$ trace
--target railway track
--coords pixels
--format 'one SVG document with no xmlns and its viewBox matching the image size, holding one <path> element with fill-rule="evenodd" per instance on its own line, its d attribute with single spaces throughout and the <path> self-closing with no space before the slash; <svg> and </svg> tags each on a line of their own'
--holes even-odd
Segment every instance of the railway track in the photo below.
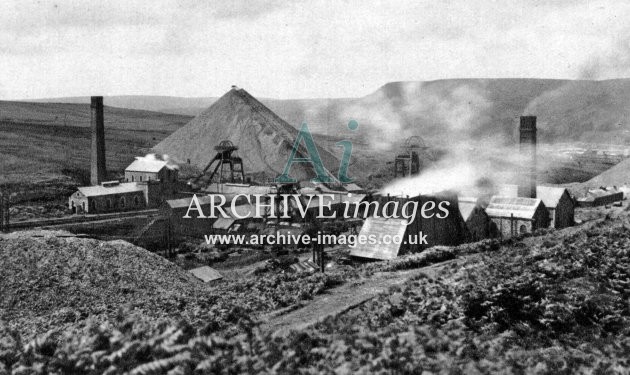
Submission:
<svg viewBox="0 0 630 375">
<path fill-rule="evenodd" d="M 93 222 L 93 223 L 107 221 L 122 219 L 129 219 L 143 217 L 153 217 L 159 215 L 159 209 L 149 209 L 147 210 L 133 211 L 99 214 L 75 215 L 57 218 L 52 218 L 13 222 L 9 223 L 9 229 L 14 230 L 57 226 L 62 225 Z"/>
</svg>

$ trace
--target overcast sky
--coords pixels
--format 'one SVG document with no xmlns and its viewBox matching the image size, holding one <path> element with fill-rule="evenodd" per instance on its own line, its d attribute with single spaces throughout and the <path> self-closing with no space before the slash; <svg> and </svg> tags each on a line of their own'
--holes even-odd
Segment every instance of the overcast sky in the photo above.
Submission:
<svg viewBox="0 0 630 375">
<path fill-rule="evenodd" d="M 250 0 L 228 1 L 108 1 L 45 1 L 3 0 L 0 4 L 0 98 L 9 99 L 71 96 L 136 94 L 186 96 L 220 96 L 234 83 L 261 97 L 290 98 L 364 96 L 388 81 L 476 77 L 515 77 L 604 79 L 630 76 L 630 1 L 536 1 L 532 0 L 470 1 L 339 1 L 256 1 Z"/>
</svg>

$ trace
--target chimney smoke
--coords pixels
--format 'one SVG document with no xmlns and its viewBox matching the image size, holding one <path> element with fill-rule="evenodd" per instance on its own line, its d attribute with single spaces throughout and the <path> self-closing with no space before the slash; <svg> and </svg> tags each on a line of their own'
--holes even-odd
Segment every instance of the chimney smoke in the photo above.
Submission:
<svg viewBox="0 0 630 375">
<path fill-rule="evenodd" d="M 91 158 L 91 185 L 98 185 L 105 180 L 106 176 L 105 149 L 104 124 L 103 101 L 103 96 L 91 96 L 91 121 L 92 135 Z"/>
<path fill-rule="evenodd" d="M 536 161 L 536 154 L 537 152 L 536 147 L 537 141 L 536 116 L 521 116 L 519 133 L 521 160 L 523 161 L 521 181 L 519 185 L 518 194 L 521 197 L 536 198 L 536 187 L 537 183 L 536 178 Z"/>
</svg>

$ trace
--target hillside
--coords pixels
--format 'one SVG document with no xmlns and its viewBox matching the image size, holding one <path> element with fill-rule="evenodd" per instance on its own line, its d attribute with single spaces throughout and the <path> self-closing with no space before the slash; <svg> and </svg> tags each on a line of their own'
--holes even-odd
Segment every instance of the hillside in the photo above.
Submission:
<svg viewBox="0 0 630 375">
<path fill-rule="evenodd" d="M 588 181 L 581 184 L 586 187 L 613 186 L 620 186 L 630 184 L 630 159 L 627 159 L 620 162 L 620 163 L 605 171 Z"/>
<path fill-rule="evenodd" d="M 503 158 L 505 152 L 514 152 L 519 115 L 534 114 L 538 116 L 539 141 L 543 143 L 563 142 L 630 143 L 630 113 L 626 103 L 630 102 L 630 80 L 578 81 L 533 79 L 451 79 L 426 82 L 394 82 L 386 84 L 371 94 L 360 98 L 279 100 L 262 98 L 259 102 L 278 116 L 271 122 L 280 122 L 292 144 L 294 130 L 306 121 L 320 146 L 328 153 L 326 165 L 331 169 L 336 168 L 341 152 L 336 143 L 340 138 L 354 141 L 350 173 L 365 184 L 374 176 L 387 175 L 391 168 L 387 164 L 407 137 L 420 134 L 431 146 L 447 151 L 464 147 L 481 149 L 490 158 Z M 24 171 L 30 174 L 43 172 L 49 169 L 87 168 L 89 129 L 76 129 L 88 125 L 88 106 L 84 104 L 63 104 L 0 102 L 0 115 L 3 125 L 2 164 L 9 173 Z M 120 169 L 135 155 L 144 153 L 189 121 L 190 117 L 106 107 L 108 149 L 111 169 Z M 105 103 L 137 108 L 201 114 L 218 99 L 144 96 L 114 96 L 105 98 Z M 242 148 L 261 148 L 261 144 L 251 141 L 260 134 L 250 132 L 247 137 L 237 136 L 238 131 L 212 133 L 212 141 L 188 153 L 201 164 L 210 157 L 215 139 L 231 139 Z M 245 162 L 246 171 L 279 170 L 280 157 L 253 153 Z M 552 175 L 546 180 L 556 183 L 579 181 L 590 178 L 596 171 L 583 176 L 577 171 L 561 171 L 559 177 Z M 359 129 L 353 132 L 345 126 L 351 118 L 359 121 Z M 89 97 L 49 99 L 88 103 Z M 54 148 L 56 152 L 45 152 L 40 158 L 36 142 L 42 142 L 44 149 Z M 72 148 L 65 147 L 69 137 L 77 138 Z M 226 123 L 227 118 L 217 117 L 215 123 Z M 39 124 L 59 126 L 55 128 L 41 128 Z M 556 168 L 553 164 L 549 169 L 554 174 Z M 162 151 L 173 151 L 159 146 Z"/>
<path fill-rule="evenodd" d="M 224 282 L 201 289 L 188 286 L 186 280 L 173 280 L 176 268 L 157 265 L 165 275 L 157 301 L 151 298 L 157 294 L 141 282 L 138 294 L 122 295 L 85 293 L 89 286 L 103 284 L 100 274 L 114 278 L 109 290 L 120 290 L 126 280 L 153 279 L 153 275 L 129 274 L 155 265 L 147 253 L 147 265 L 124 262 L 143 254 L 123 243 L 82 242 L 69 246 L 49 231 L 41 239 L 28 239 L 33 233 L 0 237 L 11 253 L 19 253 L 21 262 L 11 274 L 24 279 L 22 286 L 5 289 L 6 280 L 0 278 L 0 291 L 11 295 L 10 302 L 26 296 L 20 310 L 25 316 L 42 307 L 52 310 L 51 302 L 65 304 L 63 296 L 86 296 L 76 308 L 79 314 L 61 308 L 42 319 L 57 331 L 29 331 L 15 319 L 0 325 L 0 371 L 8 373 L 323 373 L 417 373 L 419 369 L 433 373 L 627 373 L 629 342 L 627 333 L 630 328 L 629 290 L 628 213 L 625 207 L 582 226 L 501 241 L 492 240 L 452 247 L 438 247 L 385 262 L 333 267 L 325 273 L 280 273 L 268 270 L 242 280 Z M 272 323 L 309 309 L 313 319 L 278 330 Z M 379 287 L 388 284 L 382 278 L 399 280 L 357 302 L 353 294 L 380 279 Z M 118 310 L 112 302 L 129 297 L 135 310 Z M 63 288 L 79 275 L 74 271 L 90 271 L 75 288 Z M 23 263 L 32 270 L 41 263 L 49 273 L 24 272 Z M 33 295 L 23 285 L 37 285 L 47 294 Z M 341 304 L 321 309 L 323 302 L 333 298 Z M 129 247 L 129 255 L 111 248 L 118 245 Z M 49 291 L 61 290 L 61 294 L 50 296 Z"/>
<path fill-rule="evenodd" d="M 567 141 L 608 142 L 620 143 L 630 139 L 630 110 L 627 105 L 630 100 L 630 79 L 620 79 L 601 81 L 580 81 L 537 79 L 449 79 L 423 82 L 392 82 L 386 84 L 367 96 L 347 99 L 315 99 L 285 100 L 261 98 L 260 101 L 292 126 L 297 127 L 306 121 L 313 132 L 346 138 L 370 140 L 374 143 L 387 145 L 411 135 L 418 135 L 443 143 L 445 131 L 455 136 L 476 139 L 497 135 L 512 140 L 518 117 L 524 114 L 533 114 L 539 117 L 539 139 L 543 142 Z M 197 115 L 214 102 L 215 98 L 197 98 L 128 96 L 124 97 L 107 97 L 104 103 L 111 105 Z M 350 132 L 344 127 L 350 119 L 357 119 L 361 125 L 359 132 Z M 62 98 L 54 100 L 88 102 L 88 98 Z"/>
<path fill-rule="evenodd" d="M 89 172 L 91 138 L 89 104 L 33 103 L 0 101 L 0 183 L 27 181 L 32 182 L 55 177 L 68 176 L 76 178 Z M 190 117 L 177 115 L 112 107 L 106 106 L 104 110 L 107 166 L 110 171 L 119 171 L 134 160 L 135 156 L 146 154 L 151 147 L 190 120 Z"/>
<path fill-rule="evenodd" d="M 0 308 L 2 319 L 24 325 L 30 330 L 45 331 L 52 325 L 61 325 L 83 319 L 88 314 L 121 308 L 130 303 L 149 314 L 159 305 L 164 308 L 164 301 L 185 292 L 192 293 L 201 288 L 199 282 L 187 272 L 160 256 L 123 241 L 104 242 L 91 239 L 76 238 L 68 232 L 29 231 L 0 236 L 0 257 L 2 261 L 2 272 L 0 276 Z"/>
<path fill-rule="evenodd" d="M 108 106 L 140 110 L 195 116 L 200 113 L 203 109 L 212 104 L 218 98 L 214 97 L 198 97 L 192 98 L 186 97 L 164 96 L 138 95 L 125 95 L 115 96 L 104 96 L 104 104 Z M 50 103 L 90 104 L 90 97 L 84 96 L 78 96 L 76 97 L 67 97 L 24 100 L 24 102 Z"/>
</svg>

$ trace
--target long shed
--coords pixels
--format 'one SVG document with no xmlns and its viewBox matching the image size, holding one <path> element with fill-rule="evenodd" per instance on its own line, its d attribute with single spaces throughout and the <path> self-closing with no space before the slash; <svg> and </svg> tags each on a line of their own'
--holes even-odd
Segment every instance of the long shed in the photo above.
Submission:
<svg viewBox="0 0 630 375">
<path fill-rule="evenodd" d="M 606 205 L 614 203 L 623 200 L 623 192 L 619 190 L 614 187 L 601 187 L 597 189 L 589 189 L 585 197 L 578 198 L 578 206 L 589 207 Z"/>
<path fill-rule="evenodd" d="M 521 234 L 533 232 L 534 230 L 548 227 L 550 222 L 549 213 L 542 200 L 533 198 L 511 197 L 493 196 L 486 210 L 486 212 L 491 219 L 495 223 L 500 234 L 505 237 L 509 237 Z"/>
<path fill-rule="evenodd" d="M 351 255 L 362 257 L 380 259 L 389 259 L 398 255 L 411 252 L 418 252 L 426 248 L 437 245 L 459 245 L 467 240 L 467 229 L 458 207 L 458 199 L 455 193 L 446 191 L 430 195 L 420 195 L 413 197 L 387 196 L 377 194 L 370 197 L 364 203 L 377 202 L 380 210 L 376 212 L 376 205 L 369 206 L 367 213 L 368 218 L 362 228 L 359 235 L 367 236 L 372 235 L 379 237 L 399 235 L 403 237 L 402 243 L 393 245 L 380 243 L 370 243 L 359 245 L 351 250 Z M 421 209 L 426 202 L 433 202 L 427 204 L 438 206 L 441 202 L 445 202 L 444 206 L 448 214 L 441 218 L 436 215 L 437 209 L 430 215 L 421 215 Z M 405 220 L 404 217 L 412 217 L 411 206 L 404 207 L 406 202 L 415 202 L 419 205 L 416 215 L 410 220 Z M 394 204 L 388 204 L 384 212 L 382 208 L 388 203 L 398 201 L 397 209 Z M 419 240 L 419 235 L 426 236 L 426 243 Z M 384 253 L 380 248 L 386 245 L 390 248 Z"/>
</svg>

